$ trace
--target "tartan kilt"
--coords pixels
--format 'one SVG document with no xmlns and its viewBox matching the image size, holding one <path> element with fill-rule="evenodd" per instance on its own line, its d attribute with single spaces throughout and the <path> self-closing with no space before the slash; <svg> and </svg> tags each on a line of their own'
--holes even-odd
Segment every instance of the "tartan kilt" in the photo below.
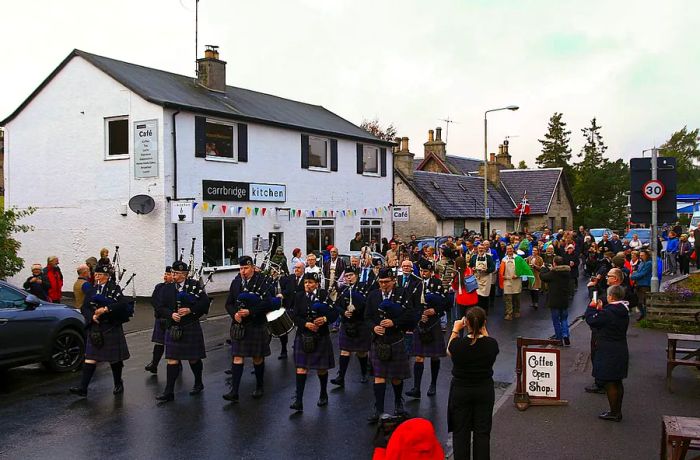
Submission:
<svg viewBox="0 0 700 460">
<path fill-rule="evenodd" d="M 165 358 L 175 360 L 197 360 L 206 358 L 205 343 L 200 323 L 198 320 L 191 323 L 185 324 L 182 328 L 183 335 L 179 341 L 172 341 L 169 328 L 165 332 Z"/>
<path fill-rule="evenodd" d="M 378 341 L 373 340 L 370 353 L 370 357 L 374 376 L 387 379 L 399 379 L 403 380 L 411 377 L 411 373 L 409 363 L 409 357 L 404 344 L 404 338 L 392 344 L 391 350 L 392 356 L 390 361 L 381 361 L 377 356 L 375 347 Z"/>
<path fill-rule="evenodd" d="M 413 339 L 411 356 L 434 357 L 442 357 L 446 356 L 446 346 L 444 336 L 439 321 L 429 330 L 433 338 L 432 343 L 425 344 L 421 341 L 418 327 L 413 332 Z"/>
<path fill-rule="evenodd" d="M 154 322 L 153 332 L 152 333 L 151 342 L 162 345 L 166 344 L 165 343 L 165 328 L 164 326 L 165 320 L 159 319 L 156 318 Z"/>
<path fill-rule="evenodd" d="M 121 324 L 116 326 L 107 324 L 96 325 L 92 323 L 91 328 L 97 327 L 102 331 L 104 339 L 104 345 L 100 348 L 95 347 L 89 337 L 89 330 L 86 342 L 85 359 L 92 360 L 99 362 L 106 362 L 113 363 L 129 359 L 130 355 L 127 344 Z"/>
<path fill-rule="evenodd" d="M 245 357 L 263 357 L 270 356 L 271 352 L 270 347 L 271 336 L 266 325 L 259 325 L 247 324 L 245 327 L 245 334 L 242 340 L 231 340 L 231 353 L 232 357 L 238 356 Z"/>
<path fill-rule="evenodd" d="M 346 322 L 341 322 L 341 324 L 338 336 L 339 349 L 344 351 L 355 352 L 368 352 L 371 347 L 372 337 L 369 327 L 363 322 L 358 324 L 359 335 L 356 337 L 348 337 L 345 330 L 346 326 Z"/>
<path fill-rule="evenodd" d="M 305 353 L 302 348 L 301 333 L 298 329 L 293 346 L 295 366 L 299 368 L 319 370 L 325 370 L 335 368 L 335 363 L 333 347 L 330 335 L 323 335 L 318 337 L 318 341 L 316 349 L 313 353 Z"/>
</svg>

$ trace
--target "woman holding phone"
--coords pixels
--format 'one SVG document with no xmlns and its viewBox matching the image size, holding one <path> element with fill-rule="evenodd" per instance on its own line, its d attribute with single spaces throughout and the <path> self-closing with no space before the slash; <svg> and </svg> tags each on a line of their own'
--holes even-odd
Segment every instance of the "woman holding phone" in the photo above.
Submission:
<svg viewBox="0 0 700 460">
<path fill-rule="evenodd" d="M 454 323 L 447 351 L 453 362 L 452 379 L 448 403 L 448 431 L 453 432 L 454 460 L 470 459 L 481 460 L 490 458 L 490 434 L 492 423 L 492 414 L 495 397 L 493 377 L 493 365 L 499 352 L 498 342 L 489 336 L 486 327 L 486 313 L 481 307 L 471 307 L 463 319 Z M 459 337 L 460 331 L 466 327 L 468 334 L 463 338 Z M 473 432 L 473 453 L 470 439 Z"/>
</svg>

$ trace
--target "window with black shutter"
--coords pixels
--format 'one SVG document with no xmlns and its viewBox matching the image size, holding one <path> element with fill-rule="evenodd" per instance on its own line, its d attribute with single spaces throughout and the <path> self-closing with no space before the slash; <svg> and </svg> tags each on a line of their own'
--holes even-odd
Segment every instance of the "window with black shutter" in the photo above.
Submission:
<svg viewBox="0 0 700 460">
<path fill-rule="evenodd" d="M 331 139 L 314 136 L 301 135 L 301 167 L 307 169 L 329 171 L 337 171 L 337 141 Z"/>
<path fill-rule="evenodd" d="M 195 156 L 209 160 L 242 162 L 246 162 L 248 159 L 247 125 L 240 123 L 231 122 L 201 117 L 195 117 Z"/>
<path fill-rule="evenodd" d="M 386 148 L 381 148 L 380 151 L 380 162 L 381 176 L 386 178 L 387 174 L 387 159 Z"/>
</svg>

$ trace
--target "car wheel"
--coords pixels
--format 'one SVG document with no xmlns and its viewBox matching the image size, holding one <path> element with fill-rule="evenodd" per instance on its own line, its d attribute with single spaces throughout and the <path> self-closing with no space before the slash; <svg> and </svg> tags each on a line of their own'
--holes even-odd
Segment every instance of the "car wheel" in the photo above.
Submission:
<svg viewBox="0 0 700 460">
<path fill-rule="evenodd" d="M 51 370 L 57 372 L 71 372 L 78 368 L 82 362 L 85 350 L 85 341 L 81 334 L 72 329 L 65 329 L 60 331 L 53 341 L 49 358 L 44 364 Z"/>
</svg>

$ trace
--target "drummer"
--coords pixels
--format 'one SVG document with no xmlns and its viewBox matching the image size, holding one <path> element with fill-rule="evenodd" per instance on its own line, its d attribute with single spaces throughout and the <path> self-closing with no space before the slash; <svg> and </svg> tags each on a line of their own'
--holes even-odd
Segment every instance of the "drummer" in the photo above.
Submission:
<svg viewBox="0 0 700 460">
<path fill-rule="evenodd" d="M 266 323 L 266 314 L 275 309 L 274 294 L 274 286 L 260 272 L 256 272 L 256 268 L 250 256 L 243 256 L 238 259 L 240 270 L 238 274 L 231 284 L 225 307 L 232 319 L 232 330 L 231 344 L 232 366 L 231 391 L 222 397 L 228 401 L 237 403 L 239 399 L 239 388 L 243 370 L 244 357 L 252 357 L 256 382 L 256 388 L 252 394 L 253 399 L 261 398 L 264 393 L 263 387 L 264 379 L 264 357 L 270 355 L 270 336 Z M 234 337 L 233 329 L 238 329 L 240 333 Z"/>
<path fill-rule="evenodd" d="M 341 315 L 341 324 L 338 338 L 340 351 L 339 362 L 340 366 L 338 376 L 330 382 L 340 387 L 344 387 L 346 371 L 349 365 L 351 353 L 356 353 L 360 364 L 361 374 L 361 383 L 367 383 L 368 355 L 372 340 L 371 331 L 365 320 L 364 314 L 366 301 L 367 287 L 364 283 L 358 283 L 359 267 L 350 267 L 345 270 L 344 276 L 345 288 L 341 293 L 336 303 L 336 307 Z"/>
<path fill-rule="evenodd" d="M 282 303 L 286 311 L 291 315 L 293 314 L 293 303 L 296 293 L 304 291 L 304 286 L 303 279 L 305 267 L 304 263 L 298 260 L 294 265 L 292 274 L 280 278 L 279 283 L 282 299 Z M 287 352 L 288 334 L 284 334 L 279 337 L 281 345 L 281 352 L 277 359 L 286 359 L 288 356 Z"/>
</svg>

